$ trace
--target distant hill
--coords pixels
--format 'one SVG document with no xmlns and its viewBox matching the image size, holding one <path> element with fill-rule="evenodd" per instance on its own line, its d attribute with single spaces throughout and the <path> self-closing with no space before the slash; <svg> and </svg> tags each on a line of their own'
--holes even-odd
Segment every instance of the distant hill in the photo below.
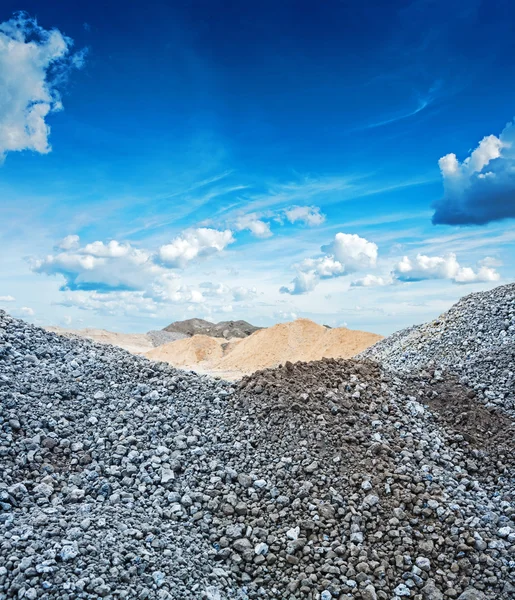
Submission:
<svg viewBox="0 0 515 600">
<path fill-rule="evenodd" d="M 330 358 L 350 358 L 382 339 L 381 335 L 344 328 L 327 328 L 307 319 L 299 319 L 292 322 L 279 324 L 258 331 L 247 337 L 229 342 L 210 336 L 200 334 L 159 346 L 146 353 L 147 357 L 153 360 L 167 362 L 175 366 L 218 375 L 228 379 L 235 379 L 258 370 L 275 367 L 288 361 L 293 362 L 302 361 L 306 362 Z"/>
<path fill-rule="evenodd" d="M 257 327 L 243 320 L 231 321 L 223 321 L 218 323 L 214 323 L 201 319 L 193 318 L 187 320 L 174 322 L 163 329 L 164 331 L 184 334 L 188 336 L 199 335 L 229 339 L 234 338 L 244 338 L 263 328 Z"/>
</svg>

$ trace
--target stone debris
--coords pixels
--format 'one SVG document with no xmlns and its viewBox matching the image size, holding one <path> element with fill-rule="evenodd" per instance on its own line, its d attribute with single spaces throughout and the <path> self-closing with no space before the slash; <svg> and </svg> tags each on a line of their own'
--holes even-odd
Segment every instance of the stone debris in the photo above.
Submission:
<svg viewBox="0 0 515 600">
<path fill-rule="evenodd" d="M 245 320 L 225 321 L 215 323 L 202 319 L 194 318 L 186 320 L 174 322 L 164 328 L 163 332 L 172 333 L 177 333 L 189 336 L 202 335 L 218 338 L 223 338 L 227 340 L 235 338 L 244 338 L 263 328 L 252 325 Z"/>
<path fill-rule="evenodd" d="M 202 599 L 415 600 L 507 600 L 515 594 L 515 480 L 514 431 L 510 417 L 486 408 L 455 378 L 396 371 L 368 361 L 326 359 L 311 363 L 286 363 L 278 369 L 259 371 L 234 383 L 190 373 L 84 339 L 62 337 L 0 313 L 0 598 L 82 599 Z"/>
<path fill-rule="evenodd" d="M 360 356 L 378 361 L 385 367 L 398 372 L 411 372 L 415 370 L 422 372 L 429 378 L 444 379 L 450 374 L 458 377 L 463 384 L 469 386 L 488 407 L 499 407 L 515 417 L 515 284 L 510 284 L 485 292 L 475 293 L 464 297 L 448 311 L 432 322 L 400 331 L 365 350 Z"/>
</svg>

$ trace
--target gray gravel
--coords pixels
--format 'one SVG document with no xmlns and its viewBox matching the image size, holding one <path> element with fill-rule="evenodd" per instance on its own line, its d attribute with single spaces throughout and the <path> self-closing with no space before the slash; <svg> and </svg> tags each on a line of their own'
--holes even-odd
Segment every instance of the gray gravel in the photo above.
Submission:
<svg viewBox="0 0 515 600">
<path fill-rule="evenodd" d="M 244 338 L 263 328 L 252 325 L 244 320 L 228 321 L 223 321 L 216 324 L 199 318 L 193 318 L 187 320 L 174 322 L 164 328 L 164 332 L 177 332 L 191 336 L 200 334 L 215 337 L 228 339 L 237 338 Z"/>
<path fill-rule="evenodd" d="M 360 356 L 379 361 L 386 368 L 400 372 L 407 372 L 431 369 L 440 379 L 452 374 L 458 376 L 463 383 L 478 391 L 480 398 L 488 405 L 498 406 L 515 416 L 515 283 L 495 288 L 490 291 L 472 294 L 463 298 L 448 311 L 432 322 L 403 330 L 381 341 L 363 352 Z"/>
<path fill-rule="evenodd" d="M 176 332 L 171 332 L 163 330 L 149 330 L 146 335 L 150 339 L 152 344 L 156 347 L 175 341 L 189 337 L 188 335 L 182 333 Z"/>
<path fill-rule="evenodd" d="M 458 411 L 470 401 L 467 390 L 451 381 L 393 375 L 374 364 L 332 360 L 292 365 L 257 373 L 234 384 L 186 372 L 83 339 L 66 339 L 0 313 L 0 598 L 87 599 L 107 598 L 190 599 L 350 599 L 374 600 L 509 599 L 515 592 L 515 489 L 511 423 L 480 414 L 475 422 L 457 420 L 436 408 L 443 397 Z M 484 436 L 476 424 L 489 424 Z"/>
</svg>

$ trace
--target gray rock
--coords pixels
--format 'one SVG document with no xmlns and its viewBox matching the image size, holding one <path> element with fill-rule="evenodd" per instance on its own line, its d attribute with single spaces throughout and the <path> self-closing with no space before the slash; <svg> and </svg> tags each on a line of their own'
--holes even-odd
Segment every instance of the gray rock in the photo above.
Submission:
<svg viewBox="0 0 515 600">
<path fill-rule="evenodd" d="M 469 588 L 463 592 L 458 598 L 458 600 L 486 600 L 486 597 L 484 593 L 476 589 L 472 588 Z"/>
</svg>

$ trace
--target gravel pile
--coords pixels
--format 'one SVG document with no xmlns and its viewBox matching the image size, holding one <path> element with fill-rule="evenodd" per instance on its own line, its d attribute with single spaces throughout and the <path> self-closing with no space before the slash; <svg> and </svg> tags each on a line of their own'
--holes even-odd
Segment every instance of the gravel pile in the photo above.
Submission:
<svg viewBox="0 0 515 600">
<path fill-rule="evenodd" d="M 185 334 L 181 333 L 162 330 L 149 330 L 146 335 L 150 340 L 154 347 L 158 347 L 168 343 L 189 337 Z"/>
<path fill-rule="evenodd" d="M 188 336 L 199 335 L 204 335 L 213 337 L 229 339 L 236 338 L 244 338 L 263 328 L 252 325 L 244 320 L 228 321 L 223 321 L 216 324 L 199 318 L 193 318 L 182 321 L 176 321 L 163 329 L 167 332 L 175 332 L 182 333 Z"/>
<path fill-rule="evenodd" d="M 472 294 L 463 298 L 448 311 L 432 322 L 403 330 L 385 339 L 363 352 L 360 356 L 378 361 L 385 367 L 400 372 L 431 370 L 437 378 L 445 378 L 449 374 L 455 374 L 462 383 L 473 388 L 487 405 L 500 406 L 515 417 L 515 283 L 495 288 L 490 291 Z"/>
<path fill-rule="evenodd" d="M 422 374 L 417 379 L 394 375 L 371 363 L 328 359 L 259 372 L 235 384 L 183 372 L 106 345 L 58 336 L 0 313 L 0 598 L 241 599 L 384 600 L 509 599 L 515 592 L 515 529 L 513 431 L 511 421 L 476 404 L 473 392 L 450 380 L 443 382 Z"/>
</svg>

